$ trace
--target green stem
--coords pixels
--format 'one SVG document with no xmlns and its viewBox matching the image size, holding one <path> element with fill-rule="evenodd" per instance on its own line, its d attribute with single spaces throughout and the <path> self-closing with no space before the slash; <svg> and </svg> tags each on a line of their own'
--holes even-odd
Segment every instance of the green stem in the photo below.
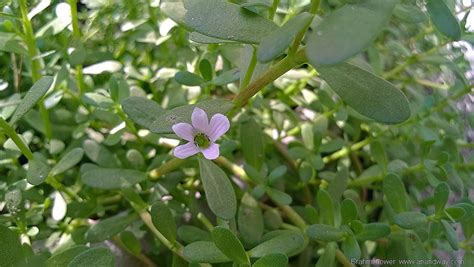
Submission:
<svg viewBox="0 0 474 267">
<path fill-rule="evenodd" d="M 171 251 L 178 256 L 184 259 L 183 252 L 183 246 L 177 242 L 172 242 L 167 239 L 154 225 L 151 218 L 150 214 L 145 210 L 141 211 L 136 211 L 138 212 L 140 217 L 145 224 L 155 236 L 156 237 L 160 240 L 160 242 L 164 245 Z"/>
<path fill-rule="evenodd" d="M 0 116 L 0 128 L 2 128 L 4 132 L 8 135 L 28 160 L 28 161 L 33 160 L 34 157 L 33 154 L 29 148 L 23 141 L 11 126 Z"/>
<path fill-rule="evenodd" d="M 241 91 L 244 88 L 246 88 L 250 82 L 253 76 L 257 62 L 256 48 L 253 45 L 252 47 L 252 55 L 245 75 L 240 87 Z"/>
<path fill-rule="evenodd" d="M 20 11 L 21 13 L 24 32 L 24 40 L 27 46 L 29 55 L 31 62 L 31 74 L 33 83 L 37 81 L 41 78 L 41 68 L 40 59 L 38 56 L 38 52 L 31 22 L 28 17 L 28 12 L 26 0 L 19 0 Z M 52 129 L 50 120 L 48 112 L 41 100 L 38 104 L 40 113 L 45 129 L 45 134 L 47 139 L 51 139 L 52 135 Z"/>
<path fill-rule="evenodd" d="M 371 139 L 370 137 L 367 138 L 359 142 L 354 144 L 350 147 L 349 148 L 345 147 L 337 151 L 330 155 L 323 158 L 323 162 L 326 163 L 336 160 L 345 156 L 349 155 L 350 152 L 359 150 L 365 146 L 366 145 L 370 143 Z"/>
<path fill-rule="evenodd" d="M 281 209 L 282 213 L 284 213 L 288 219 L 294 223 L 297 227 L 303 231 L 305 231 L 305 230 L 307 226 L 305 221 L 304 220 L 294 209 L 287 205 L 280 205 L 279 208 Z"/>
<path fill-rule="evenodd" d="M 175 158 L 174 158 L 159 167 L 154 169 L 149 172 L 149 179 L 153 181 L 154 180 L 156 180 L 162 176 L 175 170 L 183 165 L 186 161 L 181 159 Z"/>
<path fill-rule="evenodd" d="M 280 2 L 280 0 L 273 0 L 272 8 L 270 9 L 269 18 L 271 20 L 273 20 L 276 14 L 277 9 Z"/>
<path fill-rule="evenodd" d="M 320 2 L 322 1 L 318 0 L 313 0 L 311 1 L 310 12 L 312 14 L 317 14 L 317 11 L 318 13 L 320 6 Z"/>
<path fill-rule="evenodd" d="M 77 8 L 77 0 L 68 0 L 70 7 L 71 11 L 73 34 L 74 38 L 78 41 L 80 41 L 82 36 L 82 33 L 80 29 L 79 24 Z M 86 88 L 83 75 L 83 68 L 82 64 L 76 66 L 76 73 L 77 83 L 80 91 L 80 95 L 81 95 L 85 92 Z"/>
<path fill-rule="evenodd" d="M 233 101 L 235 106 L 233 111 L 237 110 L 246 104 L 250 98 L 256 94 L 266 86 L 290 70 L 306 61 L 305 50 L 301 50 L 293 56 L 288 56 L 273 66 L 266 72 L 257 79 L 252 82 L 243 90 L 235 97 Z"/>
</svg>

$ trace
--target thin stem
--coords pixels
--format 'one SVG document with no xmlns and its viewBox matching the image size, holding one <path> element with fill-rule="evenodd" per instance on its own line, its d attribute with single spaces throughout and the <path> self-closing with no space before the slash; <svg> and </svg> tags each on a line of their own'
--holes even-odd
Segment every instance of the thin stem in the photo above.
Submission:
<svg viewBox="0 0 474 267">
<path fill-rule="evenodd" d="M 317 11 L 318 13 L 320 6 L 320 2 L 322 1 L 318 0 L 313 0 L 311 1 L 310 12 L 312 14 L 317 14 Z"/>
<path fill-rule="evenodd" d="M 367 138 L 359 142 L 354 144 L 350 147 L 349 148 L 345 147 L 337 151 L 330 155 L 323 158 L 323 162 L 326 163 L 336 160 L 345 156 L 349 155 L 350 152 L 359 150 L 365 146 L 366 145 L 370 143 L 371 139 L 370 137 Z"/>
<path fill-rule="evenodd" d="M 243 168 L 233 163 L 227 159 L 221 156 L 215 160 L 216 163 L 225 168 L 231 172 L 236 176 L 248 183 L 253 183 L 253 181 L 248 177 Z"/>
<path fill-rule="evenodd" d="M 256 48 L 253 45 L 252 47 L 252 53 L 247 70 L 243 80 L 240 87 L 241 89 L 241 90 L 246 87 L 247 87 L 251 80 L 253 76 L 257 62 Z"/>
<path fill-rule="evenodd" d="M 37 81 L 41 78 L 41 66 L 40 59 L 38 56 L 38 52 L 31 22 L 28 17 L 28 12 L 26 0 L 19 0 L 20 11 L 22 16 L 22 20 L 24 32 L 24 40 L 27 46 L 29 55 L 31 62 L 31 71 L 32 79 L 33 83 Z M 45 129 L 45 135 L 47 139 L 51 139 L 52 135 L 52 129 L 50 120 L 48 112 L 41 100 L 38 104 L 40 113 Z"/>
<path fill-rule="evenodd" d="M 145 224 L 155 236 L 156 237 L 160 240 L 160 242 L 164 245 L 171 251 L 180 257 L 184 259 L 183 252 L 183 246 L 177 242 L 172 242 L 167 239 L 162 233 L 158 231 L 152 222 L 150 214 L 145 210 L 141 211 L 136 211 L 138 212 L 140 217 Z"/>
<path fill-rule="evenodd" d="M 25 157 L 30 161 L 34 158 L 33 154 L 29 148 L 23 141 L 11 126 L 0 116 L 0 128 L 2 128 L 4 132 L 8 135 L 20 150 Z"/>
<path fill-rule="evenodd" d="M 280 0 L 273 0 L 272 8 L 270 9 L 269 18 L 271 20 L 273 20 L 276 14 Z"/>
<path fill-rule="evenodd" d="M 295 224 L 300 230 L 305 231 L 305 230 L 307 226 L 305 221 L 304 220 L 294 209 L 287 205 L 280 205 L 279 207 L 283 213 L 284 214 L 285 214 L 287 218 Z"/>
<path fill-rule="evenodd" d="M 156 180 L 162 176 L 171 172 L 182 166 L 186 161 L 181 159 L 175 158 L 173 158 L 159 167 L 154 169 L 150 171 L 148 176 L 151 181 Z"/>
<path fill-rule="evenodd" d="M 214 226 L 208 218 L 201 212 L 200 211 L 197 215 L 197 219 L 210 231 L 212 231 L 214 228 Z"/>
<path fill-rule="evenodd" d="M 149 258 L 144 254 L 140 253 L 141 254 L 136 254 L 129 251 L 122 241 L 119 236 L 114 236 L 112 239 L 114 243 L 118 246 L 123 250 L 129 252 L 129 254 L 133 256 L 139 260 L 147 267 L 156 267 L 157 265 Z"/>
<path fill-rule="evenodd" d="M 336 252 L 336 259 L 345 267 L 354 267 L 354 266 L 347 258 L 342 252 L 341 250 L 337 249 Z"/>
<path fill-rule="evenodd" d="M 70 6 L 71 12 L 73 33 L 74 39 L 79 42 L 81 40 L 82 34 L 81 30 L 80 30 L 78 17 L 77 6 L 77 0 L 68 0 Z M 86 88 L 83 75 L 83 68 L 82 64 L 75 66 L 76 72 L 77 83 L 80 91 L 80 95 L 81 95 L 85 92 Z"/>
<path fill-rule="evenodd" d="M 237 110 L 246 104 L 250 98 L 256 94 L 266 86 L 290 70 L 306 61 L 305 50 L 301 50 L 293 56 L 288 56 L 273 66 L 266 72 L 259 77 L 259 78 L 252 82 L 243 90 L 235 97 L 233 101 L 235 106 L 233 110 Z"/>
</svg>

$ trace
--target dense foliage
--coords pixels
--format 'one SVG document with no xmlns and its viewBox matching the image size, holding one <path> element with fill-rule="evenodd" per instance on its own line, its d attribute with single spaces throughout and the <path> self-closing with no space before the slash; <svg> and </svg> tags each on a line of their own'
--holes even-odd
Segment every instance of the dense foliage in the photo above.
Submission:
<svg viewBox="0 0 474 267">
<path fill-rule="evenodd" d="M 473 146 L 465 133 L 474 126 L 474 112 L 468 101 L 472 88 L 471 66 L 465 56 L 474 38 L 466 27 L 471 7 L 454 0 L 131 0 L 123 1 L 101 0 L 0 0 L 0 239 L 0 266 L 319 266 L 367 266 L 385 264 L 397 266 L 474 266 Z"/>
</svg>

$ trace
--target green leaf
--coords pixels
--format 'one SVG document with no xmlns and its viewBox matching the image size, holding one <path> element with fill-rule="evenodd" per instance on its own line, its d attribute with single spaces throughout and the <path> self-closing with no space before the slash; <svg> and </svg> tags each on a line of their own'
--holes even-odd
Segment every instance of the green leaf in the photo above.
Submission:
<svg viewBox="0 0 474 267">
<path fill-rule="evenodd" d="M 309 226 L 306 231 L 308 236 L 312 239 L 318 241 L 323 241 L 327 242 L 334 241 L 340 241 L 344 236 L 345 232 L 342 230 L 333 226 L 321 224 L 315 224 L 310 226 Z"/>
<path fill-rule="evenodd" d="M 129 85 L 128 85 L 126 80 L 121 76 L 117 75 L 113 75 L 109 81 L 109 89 L 111 97 L 113 100 L 120 103 L 122 100 L 127 99 L 130 95 L 130 90 Z"/>
<path fill-rule="evenodd" d="M 348 224 L 352 221 L 358 219 L 358 214 L 357 207 L 355 203 L 352 199 L 347 198 L 342 201 L 341 206 L 342 224 Z"/>
<path fill-rule="evenodd" d="M 7 33 L 2 31 L 2 33 L 0 36 L 0 51 L 19 54 L 22 55 L 27 56 L 28 54 L 27 50 L 24 47 L 23 43 L 16 38 L 16 34 L 11 33 Z M 0 15 L 6 14 L 0 12 Z"/>
<path fill-rule="evenodd" d="M 422 213 L 413 211 L 408 211 L 410 212 L 403 212 L 396 215 L 395 215 L 394 219 L 394 223 L 405 229 L 413 229 L 419 227 L 428 222 L 426 215 Z"/>
<path fill-rule="evenodd" d="M 461 29 L 456 17 L 452 14 L 450 9 L 445 5 L 444 1 L 436 0 L 427 0 L 426 5 L 427 10 L 430 16 L 431 20 L 435 27 L 437 29 L 444 35 L 454 40 L 458 40 L 461 36 Z"/>
<path fill-rule="evenodd" d="M 388 160 L 383 145 L 380 141 L 376 140 L 377 141 L 372 141 L 370 144 L 370 151 L 372 156 L 379 165 L 385 170 L 387 169 Z"/>
<path fill-rule="evenodd" d="M 317 201 L 320 213 L 320 217 L 321 223 L 323 223 L 329 225 L 334 225 L 334 204 L 328 192 L 323 189 L 320 189 L 317 194 Z"/>
<path fill-rule="evenodd" d="M 212 241 L 212 238 L 210 233 L 199 228 L 191 225 L 184 225 L 180 227 L 179 226 L 177 233 L 178 237 L 186 243 L 192 243 L 198 241 Z"/>
<path fill-rule="evenodd" d="M 452 226 L 447 222 L 445 220 L 441 220 L 442 225 L 444 230 L 445 235 L 450 245 L 454 250 L 458 250 L 459 248 L 458 243 L 459 243 L 456 232 Z"/>
<path fill-rule="evenodd" d="M 331 66 L 315 66 L 320 75 L 341 98 L 345 102 L 355 110 L 364 116 L 382 123 L 391 124 L 401 123 L 410 117 L 410 109 L 408 101 L 404 94 L 392 84 L 373 74 L 348 63 Z"/>
<path fill-rule="evenodd" d="M 1 224 L 0 225 L 0 235 L 1 239 L 0 246 L 0 261 L 3 266 L 20 266 L 24 263 L 25 259 L 24 251 L 20 242 L 20 239 L 18 234 L 12 231 L 7 227 Z"/>
<path fill-rule="evenodd" d="M 288 263 L 288 257 L 284 254 L 279 253 L 275 253 L 273 254 L 269 254 L 258 259 L 252 266 L 253 267 L 286 267 Z"/>
<path fill-rule="evenodd" d="M 271 171 L 267 178 L 270 183 L 271 183 L 275 182 L 278 178 L 282 177 L 287 171 L 287 167 L 283 165 L 280 165 Z"/>
<path fill-rule="evenodd" d="M 463 259 L 463 261 L 460 266 L 463 267 L 469 267 L 474 266 L 474 253 L 470 252 L 465 252 Z"/>
<path fill-rule="evenodd" d="M 196 106 L 204 110 L 207 114 L 209 119 L 215 114 L 219 113 L 224 115 L 234 106 L 229 100 L 221 99 L 214 99 L 210 100 L 203 101 L 193 105 L 189 105 L 181 106 L 165 112 L 154 119 L 153 124 L 147 125 L 147 128 L 153 132 L 158 133 L 172 133 L 172 127 L 174 124 L 182 122 L 191 123 L 191 116 L 193 111 Z"/>
<path fill-rule="evenodd" d="M 276 236 L 260 244 L 249 251 L 248 252 L 249 256 L 253 258 L 259 258 L 265 256 L 269 254 L 280 253 L 288 255 L 286 256 L 291 256 L 299 252 L 304 245 L 304 237 L 300 233 L 296 232 L 286 232 Z"/>
<path fill-rule="evenodd" d="M 180 71 L 176 73 L 174 77 L 177 82 L 183 85 L 190 86 L 198 86 L 205 82 L 204 81 L 201 77 L 193 73 L 186 71 Z"/>
<path fill-rule="evenodd" d="M 240 235 L 246 244 L 253 245 L 257 244 L 261 240 L 264 230 L 264 222 L 262 212 L 260 207 L 257 201 L 249 194 L 245 193 L 242 198 L 238 211 L 237 219 L 237 223 Z"/>
<path fill-rule="evenodd" d="M 51 257 L 45 262 L 46 266 L 47 267 L 59 267 L 68 266 L 71 261 L 77 256 L 88 249 L 88 247 L 84 245 L 78 245 L 69 248 L 59 253 L 55 254 Z"/>
<path fill-rule="evenodd" d="M 135 170 L 121 169 L 94 168 L 83 173 L 81 177 L 83 183 L 89 186 L 94 188 L 105 189 L 119 189 L 125 187 L 129 187 L 134 185 L 147 179 L 147 174 Z"/>
<path fill-rule="evenodd" d="M 208 59 L 204 59 L 200 61 L 199 66 L 199 70 L 201 74 L 202 77 L 207 81 L 211 81 L 213 77 L 213 68 L 211 64 Z"/>
<path fill-rule="evenodd" d="M 391 231 L 389 225 L 385 223 L 370 223 L 368 224 L 363 224 L 362 231 L 356 235 L 357 239 L 361 241 L 372 240 L 376 240 L 378 239 L 389 235 Z"/>
<path fill-rule="evenodd" d="M 420 8 L 415 5 L 403 4 L 397 4 L 393 12 L 396 17 L 405 22 L 410 23 L 421 23 L 426 21 L 427 20 L 427 16 L 425 14 Z"/>
<path fill-rule="evenodd" d="M 266 192 L 271 199 L 277 203 L 281 205 L 287 205 L 291 204 L 292 200 L 292 197 L 284 192 L 273 188 L 267 188 Z"/>
<path fill-rule="evenodd" d="M 84 150 L 81 148 L 74 148 L 62 157 L 58 163 L 53 167 L 50 173 L 53 177 L 64 172 L 71 168 L 77 164 L 81 161 L 84 154 Z"/>
<path fill-rule="evenodd" d="M 349 173 L 346 167 L 337 172 L 335 177 L 331 181 L 327 189 L 327 191 L 332 198 L 334 202 L 339 202 L 340 199 L 347 186 L 349 177 Z"/>
<path fill-rule="evenodd" d="M 235 193 L 233 188 L 227 176 L 224 171 L 211 161 L 199 158 L 200 175 L 206 196 L 207 202 L 212 212 L 219 217 L 226 220 L 231 220 L 235 216 L 237 208 Z"/>
<path fill-rule="evenodd" d="M 127 226 L 137 219 L 137 216 L 134 214 L 125 215 L 127 214 L 120 214 L 115 216 L 102 220 L 98 223 L 90 227 L 88 231 L 86 232 L 85 237 L 86 241 L 94 243 L 103 241 L 108 239 L 119 233 L 124 230 Z"/>
<path fill-rule="evenodd" d="M 434 196 L 434 204 L 436 213 L 441 213 L 444 209 L 449 197 L 449 188 L 448 184 L 444 183 L 440 183 L 435 189 Z"/>
<path fill-rule="evenodd" d="M 219 250 L 213 242 L 207 241 L 198 241 L 188 245 L 184 247 L 183 252 L 184 256 L 189 262 L 194 263 L 219 263 L 232 261 L 228 257 Z"/>
<path fill-rule="evenodd" d="M 377 0 L 367 0 L 352 4 L 347 4 L 328 15 L 322 22 L 318 24 L 308 36 L 306 53 L 310 63 L 314 66 L 321 65 L 327 65 L 340 63 L 352 57 L 366 48 L 372 42 L 385 26 L 390 18 L 396 0 L 387 0 L 383 1 Z"/>
<path fill-rule="evenodd" d="M 44 161 L 39 158 L 35 156 L 33 160 L 29 161 L 27 175 L 27 180 L 30 184 L 34 185 L 38 185 L 42 183 L 48 176 L 50 172 L 51 169 Z"/>
<path fill-rule="evenodd" d="M 286 23 L 281 27 L 272 32 L 263 38 L 258 48 L 257 54 L 257 58 L 260 62 L 265 63 L 269 62 L 274 59 L 283 54 L 284 52 L 290 45 L 295 38 L 297 34 L 301 31 L 310 23 L 313 18 L 313 15 L 307 12 L 303 12 L 294 17 Z"/>
<path fill-rule="evenodd" d="M 9 123 L 12 125 L 14 124 L 31 109 L 34 107 L 47 92 L 52 85 L 55 78 L 49 76 L 45 76 L 39 80 L 33 85 L 19 104 L 11 118 Z"/>
<path fill-rule="evenodd" d="M 135 255 L 140 255 L 142 249 L 140 241 L 139 241 L 131 231 L 123 231 L 120 235 L 120 239 L 121 241 L 127 249 Z"/>
<path fill-rule="evenodd" d="M 127 98 L 121 102 L 122 108 L 123 110 L 128 116 L 132 121 L 141 126 L 151 130 L 151 126 L 156 123 L 157 118 L 163 114 L 164 110 L 155 102 L 146 98 L 133 96 L 128 98 Z"/>
<path fill-rule="evenodd" d="M 399 177 L 394 174 L 390 174 L 385 177 L 383 184 L 383 191 L 387 200 L 393 208 L 395 212 L 402 212 L 407 210 L 407 198 L 405 188 L 403 183 Z"/>
<path fill-rule="evenodd" d="M 316 262 L 316 267 L 331 267 L 335 266 L 335 260 L 337 245 L 335 242 L 329 242 L 331 243 L 327 243 L 323 253 L 318 260 L 317 264 Z"/>
<path fill-rule="evenodd" d="M 98 248 L 93 248 L 83 252 L 74 258 L 67 267 L 82 267 L 86 266 L 91 267 L 115 267 L 115 260 L 114 256 L 110 250 L 102 247 L 96 247 Z"/>
<path fill-rule="evenodd" d="M 259 43 L 264 36 L 277 29 L 277 26 L 271 21 L 259 16 L 254 13 L 241 8 L 239 5 L 220 0 L 183 0 L 179 1 L 163 1 L 161 5 L 161 10 L 167 15 L 177 22 L 183 25 L 189 29 L 211 37 L 226 40 L 236 41 L 246 43 Z"/>
<path fill-rule="evenodd" d="M 212 233 L 212 237 L 215 244 L 220 251 L 235 262 L 242 264 L 251 264 L 243 246 L 237 237 L 229 230 L 225 228 L 217 226 L 213 229 Z"/>
<path fill-rule="evenodd" d="M 265 143 L 264 136 L 259 124 L 252 118 L 248 118 L 243 121 L 240 125 L 240 139 L 242 152 L 245 159 L 246 163 L 250 165 L 259 171 L 262 165 L 265 158 Z"/>
<path fill-rule="evenodd" d="M 103 109 L 107 109 L 111 108 L 114 104 L 113 100 L 109 97 L 99 93 L 91 92 L 89 93 L 85 93 L 82 98 L 84 102 L 85 103 L 95 107 Z"/>
<path fill-rule="evenodd" d="M 176 224 L 174 218 L 170 209 L 165 203 L 161 202 L 157 202 L 152 206 L 151 211 L 151 215 L 152 221 L 155 226 L 169 241 L 174 242 L 176 239 Z"/>
<path fill-rule="evenodd" d="M 85 153 L 87 157 L 95 163 L 102 167 L 110 168 L 114 168 L 119 167 L 120 164 L 117 159 L 112 152 L 110 152 L 107 148 L 93 140 L 85 140 L 83 144 L 83 148 Z"/>
<path fill-rule="evenodd" d="M 352 235 L 347 236 L 342 243 L 342 249 L 344 253 L 348 259 L 359 259 L 361 256 L 361 250 L 358 242 L 354 235 L 350 234 Z"/>
</svg>

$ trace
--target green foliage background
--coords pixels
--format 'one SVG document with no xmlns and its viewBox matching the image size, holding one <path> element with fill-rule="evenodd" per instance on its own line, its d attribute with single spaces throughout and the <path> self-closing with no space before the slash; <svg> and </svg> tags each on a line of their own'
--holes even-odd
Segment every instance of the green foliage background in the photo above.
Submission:
<svg viewBox="0 0 474 267">
<path fill-rule="evenodd" d="M 474 207 L 472 201 L 474 177 L 473 146 L 466 132 L 474 127 L 473 106 L 461 111 L 459 103 L 472 92 L 472 68 L 464 56 L 474 40 L 466 25 L 471 7 L 454 0 L 312 0 L 194 0 L 172 1 L 130 0 L 2 1 L 0 10 L 0 266 L 370 266 L 369 259 L 387 260 L 396 266 L 474 266 L 473 233 Z M 189 122 L 195 105 L 210 114 L 227 114 L 232 129 L 219 141 L 221 157 L 212 162 L 198 155 L 184 160 L 173 158 L 172 148 L 179 143 L 170 126 L 178 122 Z"/>
</svg>

